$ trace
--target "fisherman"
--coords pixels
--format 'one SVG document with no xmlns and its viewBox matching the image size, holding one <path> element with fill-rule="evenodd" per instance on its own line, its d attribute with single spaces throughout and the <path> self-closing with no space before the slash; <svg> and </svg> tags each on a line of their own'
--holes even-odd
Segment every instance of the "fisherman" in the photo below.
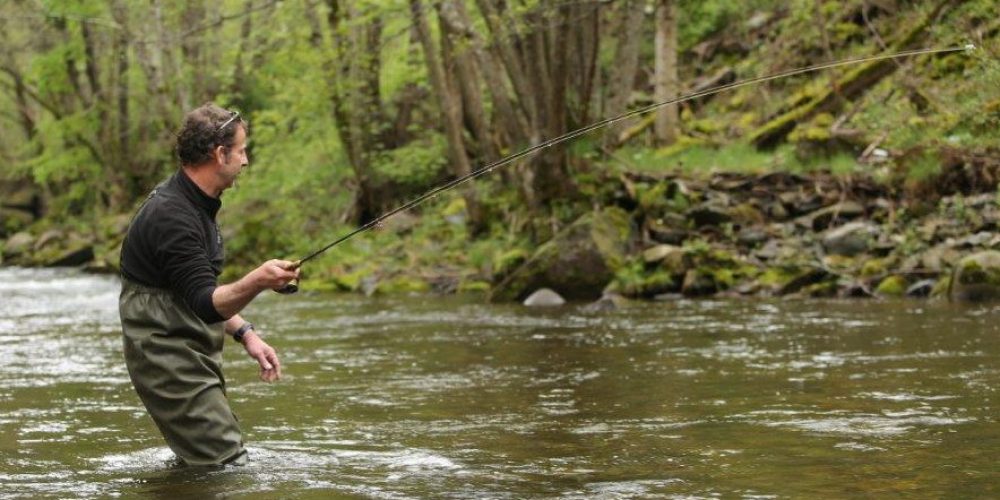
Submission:
<svg viewBox="0 0 1000 500">
<path fill-rule="evenodd" d="M 270 259 L 234 283 L 217 285 L 224 258 L 223 243 L 216 219 L 223 193 L 249 163 L 247 155 L 248 125 L 237 112 L 208 103 L 188 113 L 176 139 L 176 152 L 181 168 L 153 190 L 134 216 L 123 244 L 121 256 L 122 289 L 119 305 L 126 363 L 134 388 L 179 461 L 188 465 L 245 464 L 247 459 L 238 422 L 226 398 L 221 355 L 225 334 L 231 335 L 260 366 L 260 378 L 268 383 L 280 379 L 281 365 L 275 350 L 259 337 L 254 327 L 238 313 L 263 290 L 280 289 L 298 277 L 298 267 L 287 261 Z"/>
</svg>

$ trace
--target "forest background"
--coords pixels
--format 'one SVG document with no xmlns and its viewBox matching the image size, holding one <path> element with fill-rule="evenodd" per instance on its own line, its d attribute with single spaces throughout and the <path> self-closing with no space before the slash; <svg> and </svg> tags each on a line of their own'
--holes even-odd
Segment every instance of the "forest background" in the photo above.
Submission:
<svg viewBox="0 0 1000 500">
<path fill-rule="evenodd" d="M 6 264 L 44 264 L 82 244 L 90 249 L 91 268 L 113 270 L 127 220 L 150 189 L 178 168 L 172 152 L 175 131 L 186 111 L 208 100 L 242 113 L 251 126 L 251 166 L 225 198 L 220 222 L 227 242 L 227 277 L 238 275 L 266 258 L 297 258 L 439 184 L 525 147 L 620 113 L 694 91 L 813 64 L 915 48 L 977 45 L 974 51 L 884 61 L 785 78 L 689 102 L 621 123 L 521 160 L 390 220 L 387 230 L 365 233 L 323 255 L 307 269 L 306 287 L 372 291 L 486 290 L 578 218 L 601 207 L 649 208 L 650 190 L 664 207 L 682 211 L 698 200 L 653 189 L 664 178 L 705 179 L 724 171 L 756 178 L 773 172 L 872 180 L 897 204 L 995 190 L 1000 124 L 1000 13 L 993 0 L 700 0 L 301 0 L 160 1 L 4 0 L 0 5 L 0 229 Z M 618 282 L 650 278 L 648 266 L 630 264 L 634 256 L 615 270 Z M 980 169 L 959 186 L 942 182 L 950 168 Z M 714 243 L 705 235 L 676 242 L 690 254 Z M 633 253 L 654 243 L 646 237 Z"/>
</svg>

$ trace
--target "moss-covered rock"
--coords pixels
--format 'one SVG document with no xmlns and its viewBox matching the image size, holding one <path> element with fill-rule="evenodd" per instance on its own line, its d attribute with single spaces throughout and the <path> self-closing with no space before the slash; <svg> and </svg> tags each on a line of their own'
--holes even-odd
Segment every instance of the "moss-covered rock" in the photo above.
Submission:
<svg viewBox="0 0 1000 500">
<path fill-rule="evenodd" d="M 683 248 L 673 245 L 657 245 L 644 251 L 642 255 L 647 268 L 659 269 L 672 276 L 682 276 L 692 265 L 691 259 L 687 252 Z"/>
<path fill-rule="evenodd" d="M 35 241 L 35 237 L 29 232 L 22 231 L 14 234 L 3 243 L 2 252 L 6 259 L 15 262 L 21 257 L 31 250 Z"/>
<path fill-rule="evenodd" d="M 500 281 L 506 277 L 519 266 L 527 260 L 530 255 L 527 250 L 520 248 L 515 248 L 502 252 L 493 259 L 493 277 L 494 281 Z"/>
<path fill-rule="evenodd" d="M 951 277 L 949 274 L 938 279 L 931 290 L 929 296 L 932 298 L 944 298 L 948 297 L 951 283 Z"/>
<path fill-rule="evenodd" d="M 906 292 L 908 284 L 907 280 L 903 277 L 898 275 L 892 275 L 885 278 L 881 281 L 876 289 L 876 293 L 881 296 L 894 297 L 902 297 Z"/>
<path fill-rule="evenodd" d="M 887 270 L 884 259 L 873 258 L 865 260 L 860 270 L 860 276 L 862 277 L 869 278 L 885 274 Z"/>
<path fill-rule="evenodd" d="M 665 180 L 652 185 L 641 183 L 637 184 L 636 189 L 636 196 L 639 208 L 648 214 L 660 214 L 668 209 L 667 196 L 669 185 Z"/>
<path fill-rule="evenodd" d="M 798 293 L 804 289 L 825 281 L 835 281 L 835 276 L 831 274 L 826 270 L 818 267 L 806 266 L 804 267 L 794 267 L 784 268 L 779 275 L 783 278 L 789 278 L 774 291 L 778 295 L 786 295 Z M 774 271 L 773 267 L 764 273 L 765 276 Z"/>
<path fill-rule="evenodd" d="M 823 248 L 829 253 L 834 254 L 851 256 L 865 252 L 872 247 L 880 231 L 876 225 L 865 222 L 852 222 L 828 231 L 824 235 L 822 241 Z"/>
<path fill-rule="evenodd" d="M 612 279 L 615 271 L 625 264 L 625 251 L 631 235 L 630 219 L 625 211 L 615 208 L 585 214 L 559 233 L 554 238 L 540 246 L 527 261 L 494 287 L 489 296 L 490 301 L 521 300 L 535 290 L 545 287 L 550 288 L 568 299 L 597 299 L 605 287 Z"/>
<path fill-rule="evenodd" d="M 972 254 L 962 259 L 955 267 L 951 276 L 951 281 L 949 289 L 949 298 L 954 301 L 983 301 L 1000 299 L 1000 252 L 991 250 Z"/>
</svg>

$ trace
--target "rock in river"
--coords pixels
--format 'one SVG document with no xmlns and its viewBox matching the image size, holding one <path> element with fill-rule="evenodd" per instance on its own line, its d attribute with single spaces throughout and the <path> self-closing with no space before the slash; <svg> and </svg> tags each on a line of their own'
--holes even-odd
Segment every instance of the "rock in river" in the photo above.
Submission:
<svg viewBox="0 0 1000 500">
<path fill-rule="evenodd" d="M 1000 299 L 1000 251 L 991 251 L 978 252 L 968 256 L 959 261 L 952 274 L 948 297 L 954 301 L 983 301 Z"/>
<path fill-rule="evenodd" d="M 854 222 L 829 230 L 824 236 L 822 242 L 824 248 L 829 254 L 852 256 L 865 252 L 873 245 L 879 232 L 878 227 L 872 223 L 862 222 Z"/>
<path fill-rule="evenodd" d="M 539 247 L 531 257 L 491 289 L 490 300 L 495 301 L 521 300 L 538 288 L 549 288 L 569 299 L 593 300 L 600 297 L 604 288 L 611 280 L 615 272 L 625 261 L 625 249 L 631 235 L 631 227 L 628 214 L 619 209 L 607 209 L 583 215 L 550 240 Z"/>
<path fill-rule="evenodd" d="M 566 301 L 559 294 L 552 290 L 547 288 L 542 288 L 531 294 L 528 298 L 524 300 L 523 305 L 531 307 L 548 307 L 565 305 Z"/>
</svg>

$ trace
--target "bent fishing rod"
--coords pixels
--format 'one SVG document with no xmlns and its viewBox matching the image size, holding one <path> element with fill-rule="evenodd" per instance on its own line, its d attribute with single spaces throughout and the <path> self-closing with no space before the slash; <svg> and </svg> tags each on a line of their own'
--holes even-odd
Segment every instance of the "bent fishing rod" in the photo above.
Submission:
<svg viewBox="0 0 1000 500">
<path fill-rule="evenodd" d="M 315 258 L 332 248 L 367 230 L 380 226 L 384 221 L 397 214 L 412 208 L 429 199 L 499 168 L 544 149 L 571 140 L 588 133 L 630 118 L 647 114 L 664 107 L 743 87 L 821 70 L 861 63 L 923 55 L 939 54 L 975 50 L 973 43 L 963 46 L 917 49 L 873 56 L 846 59 L 789 70 L 765 76 L 751 78 L 695 92 L 665 101 L 655 103 L 602 120 L 533 145 L 513 154 L 509 155 L 436 187 L 406 203 L 375 218 L 338 238 L 322 248 L 294 262 L 291 269 L 298 269 L 306 262 Z M 277 292 L 284 294 L 290 294 L 298 291 L 299 279 L 295 279 Z"/>
</svg>

